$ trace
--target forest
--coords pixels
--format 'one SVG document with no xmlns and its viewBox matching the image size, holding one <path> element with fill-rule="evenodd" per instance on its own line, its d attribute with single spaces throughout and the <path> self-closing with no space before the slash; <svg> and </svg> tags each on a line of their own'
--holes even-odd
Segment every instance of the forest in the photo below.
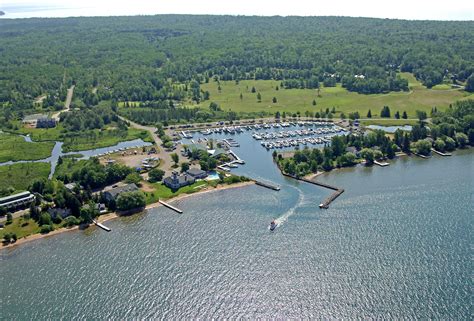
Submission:
<svg viewBox="0 0 474 321">
<path fill-rule="evenodd" d="M 58 110 L 65 98 L 67 88 L 75 84 L 73 107 L 92 107 L 106 101 L 116 104 L 120 102 L 142 102 L 147 109 L 157 109 L 153 117 L 157 120 L 166 120 L 171 117 L 194 118 L 199 111 L 182 108 L 186 102 L 200 103 L 213 98 L 201 86 L 212 81 L 277 80 L 286 88 L 308 88 L 331 87 L 340 84 L 349 91 L 364 94 L 385 93 L 391 91 L 408 91 L 408 81 L 398 76 L 400 72 L 410 72 L 428 89 L 444 81 L 474 91 L 474 22 L 416 21 L 339 17 L 268 17 L 161 15 L 156 16 L 0 20 L 0 104 L 4 118 L 18 117 L 35 109 Z M 196 117 L 205 120 L 209 113 Z"/>
</svg>

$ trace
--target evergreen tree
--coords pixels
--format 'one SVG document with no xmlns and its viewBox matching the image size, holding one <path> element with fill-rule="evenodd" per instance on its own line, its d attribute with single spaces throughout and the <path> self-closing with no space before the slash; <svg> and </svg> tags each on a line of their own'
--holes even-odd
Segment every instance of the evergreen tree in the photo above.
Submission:
<svg viewBox="0 0 474 321">
<path fill-rule="evenodd" d="M 465 90 L 469 92 L 474 92 L 474 73 L 467 78 L 465 89 Z"/>
<path fill-rule="evenodd" d="M 402 151 L 406 153 L 410 153 L 410 141 L 408 133 L 405 133 L 404 137 L 403 138 Z"/>
<path fill-rule="evenodd" d="M 407 119 L 408 117 L 406 111 L 403 111 L 402 117 L 403 119 Z"/>
<path fill-rule="evenodd" d="M 370 108 L 367 114 L 367 118 L 372 118 L 372 114 Z"/>
<path fill-rule="evenodd" d="M 400 114 L 398 110 L 395 114 L 395 118 L 398 119 L 400 119 Z"/>
</svg>

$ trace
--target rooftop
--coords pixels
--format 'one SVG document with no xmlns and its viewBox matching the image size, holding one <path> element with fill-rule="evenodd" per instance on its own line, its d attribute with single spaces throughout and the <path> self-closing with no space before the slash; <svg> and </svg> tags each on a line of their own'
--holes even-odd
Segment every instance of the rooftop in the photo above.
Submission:
<svg viewBox="0 0 474 321">
<path fill-rule="evenodd" d="M 108 193 L 114 198 L 121 193 L 126 192 L 137 191 L 138 189 L 138 187 L 133 183 L 129 184 L 128 184 L 111 188 L 112 189 L 104 190 L 104 193 Z"/>
<path fill-rule="evenodd" d="M 23 120 L 24 122 L 29 121 L 36 121 L 40 119 L 48 119 L 49 117 L 48 115 L 42 114 L 32 114 L 24 117 Z"/>
</svg>

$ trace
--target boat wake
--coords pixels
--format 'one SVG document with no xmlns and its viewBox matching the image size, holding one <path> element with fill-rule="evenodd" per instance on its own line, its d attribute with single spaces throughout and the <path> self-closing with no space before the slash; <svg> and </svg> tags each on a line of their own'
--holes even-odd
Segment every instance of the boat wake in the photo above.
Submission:
<svg viewBox="0 0 474 321">
<path fill-rule="evenodd" d="M 290 217 L 295 214 L 295 210 L 304 204 L 304 194 L 302 190 L 296 187 L 294 187 L 299 193 L 298 200 L 296 204 L 285 213 L 281 216 L 274 220 L 277 225 L 277 227 L 279 227 L 285 223 L 288 219 Z"/>
</svg>

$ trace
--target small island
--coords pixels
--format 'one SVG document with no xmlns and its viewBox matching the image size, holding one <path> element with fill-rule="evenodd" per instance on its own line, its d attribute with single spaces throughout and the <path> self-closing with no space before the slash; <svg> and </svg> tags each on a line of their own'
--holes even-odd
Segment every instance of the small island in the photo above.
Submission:
<svg viewBox="0 0 474 321">
<path fill-rule="evenodd" d="M 0 10 L 0 16 L 4 16 L 5 14 L 5 12 Z"/>
</svg>

